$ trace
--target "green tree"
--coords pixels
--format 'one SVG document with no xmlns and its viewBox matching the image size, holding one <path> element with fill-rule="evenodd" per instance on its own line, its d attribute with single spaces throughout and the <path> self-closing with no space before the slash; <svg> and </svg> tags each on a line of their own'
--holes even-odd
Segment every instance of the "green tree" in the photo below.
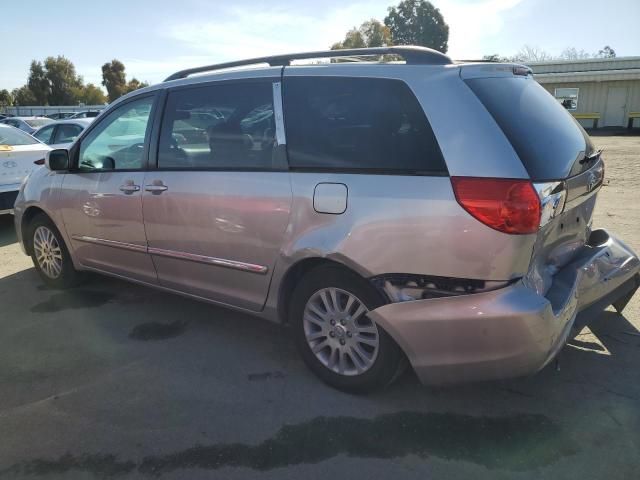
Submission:
<svg viewBox="0 0 640 480">
<path fill-rule="evenodd" d="M 80 87 L 74 92 L 76 97 L 78 101 L 86 105 L 101 105 L 106 103 L 107 99 L 105 95 L 101 89 L 95 85 L 91 83 Z"/>
<path fill-rule="evenodd" d="M 123 63 L 116 59 L 114 59 L 110 62 L 105 63 L 102 67 L 102 75 L 103 79 L 102 84 L 107 90 L 109 102 L 112 102 L 121 96 L 126 93 L 127 87 L 125 72 L 125 67 Z"/>
<path fill-rule="evenodd" d="M 78 88 L 81 88 L 83 84 L 82 78 L 77 75 L 74 64 L 69 60 L 61 55 L 57 57 L 47 57 L 44 62 L 44 66 L 46 70 L 46 77 L 49 82 L 51 90 L 49 96 L 49 105 L 73 105 L 78 102 L 77 95 Z"/>
<path fill-rule="evenodd" d="M 426 0 L 404 0 L 396 7 L 390 7 L 383 23 L 389 28 L 394 45 L 419 45 L 431 48 L 446 53 L 448 49 L 449 26 L 445 22 L 444 18 L 439 9 Z"/>
<path fill-rule="evenodd" d="M 389 28 L 377 20 L 371 19 L 362 24 L 358 29 L 354 28 L 348 31 L 343 41 L 333 44 L 331 50 L 342 49 L 373 47 L 378 47 L 392 45 L 391 34 Z"/>
<path fill-rule="evenodd" d="M 598 52 L 597 57 L 606 58 L 614 58 L 616 57 L 616 53 L 614 49 L 607 45 L 602 49 Z"/>
<path fill-rule="evenodd" d="M 11 95 L 12 95 L 14 101 L 14 105 L 21 106 L 28 106 L 39 105 L 33 93 L 26 84 L 23 86 L 13 90 Z"/>
<path fill-rule="evenodd" d="M 4 89 L 0 91 L 0 107 L 12 106 L 13 102 L 13 98 L 11 94 L 8 90 Z"/>
<path fill-rule="evenodd" d="M 126 86 L 125 93 L 129 93 L 135 90 L 142 88 L 148 87 L 150 85 L 146 82 L 141 82 L 137 79 L 134 77 L 128 82 Z"/>
<path fill-rule="evenodd" d="M 28 88 L 30 89 L 39 105 L 47 105 L 49 101 L 49 96 L 51 92 L 49 81 L 47 77 L 47 73 L 42 63 L 33 59 L 30 66 L 30 71 L 27 83 Z"/>
</svg>

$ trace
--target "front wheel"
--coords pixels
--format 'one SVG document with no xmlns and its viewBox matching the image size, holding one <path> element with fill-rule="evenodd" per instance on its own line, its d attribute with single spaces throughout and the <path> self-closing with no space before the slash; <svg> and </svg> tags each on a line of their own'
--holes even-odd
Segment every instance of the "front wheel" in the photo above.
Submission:
<svg viewBox="0 0 640 480">
<path fill-rule="evenodd" d="M 339 267 L 328 266 L 315 269 L 304 276 L 294 292 L 290 312 L 290 322 L 293 328 L 297 346 L 305 362 L 312 371 L 324 381 L 335 388 L 353 393 L 364 393 L 382 388 L 391 383 L 400 370 L 403 358 L 402 352 L 388 334 L 368 317 L 368 313 L 382 304 L 380 296 L 366 281 L 349 271 Z"/>
<path fill-rule="evenodd" d="M 47 286 L 60 289 L 74 286 L 78 280 L 78 273 L 73 266 L 72 260 L 60 233 L 51 220 L 43 214 L 35 216 L 29 226 L 29 239 L 31 243 L 31 255 L 33 263 L 41 278 Z"/>
</svg>

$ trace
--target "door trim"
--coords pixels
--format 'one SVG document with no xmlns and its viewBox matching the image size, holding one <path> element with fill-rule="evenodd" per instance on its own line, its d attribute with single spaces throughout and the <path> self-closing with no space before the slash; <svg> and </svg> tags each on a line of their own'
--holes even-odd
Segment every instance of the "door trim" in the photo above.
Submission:
<svg viewBox="0 0 640 480">
<path fill-rule="evenodd" d="M 267 266 L 260 265 L 220 258 L 163 249 L 98 238 L 84 235 L 73 234 L 72 239 L 77 241 L 105 246 L 154 255 L 190 261 L 229 268 L 259 274 L 265 274 L 269 271 Z"/>
<path fill-rule="evenodd" d="M 207 256 L 157 248 L 150 247 L 147 249 L 149 254 L 172 258 L 225 267 L 248 272 L 260 274 L 266 274 L 269 267 L 260 265 Z"/>
<path fill-rule="evenodd" d="M 103 239 L 84 235 L 72 234 L 72 239 L 77 241 L 111 247 L 144 253 L 147 253 L 147 247 L 143 245 L 139 245 L 116 241 L 113 240 Z"/>
</svg>

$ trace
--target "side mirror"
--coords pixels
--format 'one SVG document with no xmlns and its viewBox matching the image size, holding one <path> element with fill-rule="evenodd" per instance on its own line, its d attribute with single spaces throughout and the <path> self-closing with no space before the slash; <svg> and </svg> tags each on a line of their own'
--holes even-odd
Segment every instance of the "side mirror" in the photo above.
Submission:
<svg viewBox="0 0 640 480">
<path fill-rule="evenodd" d="M 48 152 L 45 157 L 45 164 L 47 168 L 53 171 L 64 171 L 69 169 L 70 165 L 69 154 L 68 150 L 64 149 L 56 149 Z"/>
</svg>

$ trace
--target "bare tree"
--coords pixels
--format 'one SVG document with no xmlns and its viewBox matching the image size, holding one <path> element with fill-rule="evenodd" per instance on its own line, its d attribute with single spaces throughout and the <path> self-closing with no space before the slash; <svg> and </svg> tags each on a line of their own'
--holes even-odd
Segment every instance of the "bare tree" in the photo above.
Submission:
<svg viewBox="0 0 640 480">
<path fill-rule="evenodd" d="M 535 46 L 528 45 L 524 45 L 511 59 L 514 61 L 523 62 L 533 62 L 553 60 L 553 56 L 539 47 Z"/>
<path fill-rule="evenodd" d="M 585 59 L 594 58 L 595 55 L 588 52 L 582 49 L 578 50 L 574 47 L 566 47 L 561 53 L 558 58 L 562 60 L 578 60 Z"/>
</svg>

